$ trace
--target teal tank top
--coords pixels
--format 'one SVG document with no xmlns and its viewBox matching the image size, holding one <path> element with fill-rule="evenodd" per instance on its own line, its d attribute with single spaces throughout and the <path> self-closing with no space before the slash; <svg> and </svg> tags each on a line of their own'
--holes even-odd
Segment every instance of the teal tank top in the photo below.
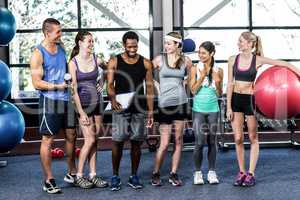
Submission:
<svg viewBox="0 0 300 200">
<path fill-rule="evenodd" d="M 204 113 L 213 112 L 219 112 L 219 110 L 218 99 L 216 91 L 215 82 L 213 81 L 209 86 L 209 82 L 208 77 L 205 77 L 201 87 L 195 95 L 193 99 L 193 106 L 192 110 L 195 112 L 206 112 Z M 197 81 L 200 77 L 200 71 L 203 67 L 203 64 L 199 62 L 196 67 L 197 69 Z M 213 70 L 217 71 L 219 69 L 218 68 L 215 64 Z"/>
</svg>

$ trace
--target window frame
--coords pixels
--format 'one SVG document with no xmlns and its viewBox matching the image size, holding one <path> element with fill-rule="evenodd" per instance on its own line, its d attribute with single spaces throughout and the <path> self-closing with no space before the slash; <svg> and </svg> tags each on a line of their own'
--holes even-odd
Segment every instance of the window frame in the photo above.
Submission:
<svg viewBox="0 0 300 200">
<path fill-rule="evenodd" d="M 180 14 L 179 12 L 180 18 L 180 23 L 179 21 L 180 26 L 173 26 L 174 30 L 180 31 L 180 32 L 184 37 L 184 32 L 190 30 L 240 30 L 244 30 L 246 29 L 250 31 L 261 30 L 265 30 L 282 29 L 291 30 L 295 29 L 300 30 L 300 26 L 254 26 L 253 23 L 253 5 L 252 0 L 248 0 L 248 10 L 249 10 L 248 14 L 248 18 L 249 26 L 236 26 L 224 27 L 218 26 L 192 27 L 184 26 L 184 0 L 179 0 L 180 10 Z M 284 60 L 288 62 L 298 62 L 300 61 L 300 57 L 296 59 L 277 58 Z M 216 63 L 227 63 L 227 60 L 216 60 Z M 198 62 L 198 60 L 193 60 L 194 63 Z M 174 9 L 173 12 L 175 11 Z"/>
<path fill-rule="evenodd" d="M 138 30 L 144 31 L 148 31 L 149 33 L 149 47 L 150 59 L 154 58 L 153 57 L 153 34 L 154 30 L 153 23 L 153 3 L 152 1 L 148 1 L 149 13 L 148 11 L 149 23 L 148 28 L 123 27 L 111 28 L 82 28 L 81 17 L 82 12 L 81 9 L 81 0 L 77 0 L 77 11 L 78 17 L 77 22 L 78 28 L 66 28 L 62 29 L 63 34 L 64 33 L 69 32 L 77 32 L 81 30 L 86 30 L 92 33 L 95 32 L 117 31 L 127 31 L 131 30 L 140 31 Z M 39 99 L 37 98 L 12 98 L 11 94 L 11 92 L 7 98 L 8 102 L 9 101 L 16 104 L 33 103 L 37 104 Z M 27 64 L 10 64 L 10 46 L 9 43 L 5 50 L 5 54 L 7 58 L 7 62 L 10 69 L 12 67 L 23 68 L 28 68 L 30 67 L 29 63 Z M 39 33 L 42 31 L 39 29 L 20 29 L 22 30 L 17 30 L 16 33 Z M 5 0 L 5 7 L 8 8 L 9 2 L 9 0 Z M 104 100 L 107 101 L 109 97 L 104 97 Z"/>
</svg>

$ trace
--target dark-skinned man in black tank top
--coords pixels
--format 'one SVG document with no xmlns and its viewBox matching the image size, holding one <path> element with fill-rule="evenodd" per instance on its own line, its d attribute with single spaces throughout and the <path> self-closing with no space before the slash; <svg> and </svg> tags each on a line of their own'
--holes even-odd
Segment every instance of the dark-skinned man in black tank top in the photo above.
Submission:
<svg viewBox="0 0 300 200">
<path fill-rule="evenodd" d="M 124 143 L 126 140 L 130 140 L 131 144 L 131 165 L 132 163 L 131 175 L 128 181 L 128 185 L 135 189 L 139 189 L 143 187 L 137 175 L 137 173 L 141 156 L 141 146 L 146 137 L 145 127 L 151 127 L 153 123 L 153 88 L 152 65 L 151 61 L 145 58 L 137 53 L 139 37 L 134 31 L 128 31 L 123 36 L 122 40 L 125 52 L 109 59 L 107 76 L 108 82 L 108 94 L 110 98 L 113 111 L 112 118 L 112 141 L 113 139 L 112 155 L 113 175 L 111 181 L 111 190 L 116 191 L 121 189 L 121 181 L 119 177 L 119 169 Z M 122 108 L 122 106 L 116 99 L 116 95 L 135 92 L 133 99 L 127 108 Z M 146 84 L 146 88 L 144 88 L 144 80 Z M 146 89 L 146 94 L 144 94 L 144 89 Z M 147 122 L 145 120 L 147 115 Z"/>
</svg>

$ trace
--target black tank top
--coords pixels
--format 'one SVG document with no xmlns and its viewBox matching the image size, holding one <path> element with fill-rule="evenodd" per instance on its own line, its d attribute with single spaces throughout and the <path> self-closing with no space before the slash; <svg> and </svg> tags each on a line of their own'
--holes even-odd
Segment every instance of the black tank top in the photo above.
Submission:
<svg viewBox="0 0 300 200">
<path fill-rule="evenodd" d="M 251 63 L 248 69 L 244 70 L 239 69 L 239 60 L 240 54 L 236 56 L 235 61 L 233 67 L 233 75 L 234 79 L 240 81 L 253 82 L 255 80 L 257 72 L 256 65 L 256 55 L 253 55 Z"/>
<path fill-rule="evenodd" d="M 127 111 L 134 112 L 142 112 L 142 110 L 137 108 L 141 107 L 143 110 L 147 110 L 146 106 L 146 102 L 144 88 L 144 83 L 143 85 L 146 75 L 146 70 L 144 64 L 144 60 L 143 56 L 140 55 L 138 60 L 137 62 L 133 64 L 129 64 L 124 61 L 120 53 L 118 56 L 117 54 L 117 65 L 114 77 L 115 77 L 115 93 L 118 94 L 126 93 L 131 92 L 136 92 L 136 95 L 133 100 Z"/>
</svg>

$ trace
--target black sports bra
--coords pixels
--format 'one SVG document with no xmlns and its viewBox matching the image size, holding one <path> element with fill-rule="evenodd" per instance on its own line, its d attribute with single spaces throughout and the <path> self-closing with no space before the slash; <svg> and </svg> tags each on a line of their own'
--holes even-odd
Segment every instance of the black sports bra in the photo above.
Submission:
<svg viewBox="0 0 300 200">
<path fill-rule="evenodd" d="M 233 67 L 233 75 L 234 79 L 240 81 L 253 82 L 255 80 L 257 72 L 256 65 L 256 55 L 253 55 L 251 63 L 248 69 L 242 70 L 244 69 L 239 68 L 239 62 L 240 54 L 236 56 L 235 61 Z"/>
</svg>

